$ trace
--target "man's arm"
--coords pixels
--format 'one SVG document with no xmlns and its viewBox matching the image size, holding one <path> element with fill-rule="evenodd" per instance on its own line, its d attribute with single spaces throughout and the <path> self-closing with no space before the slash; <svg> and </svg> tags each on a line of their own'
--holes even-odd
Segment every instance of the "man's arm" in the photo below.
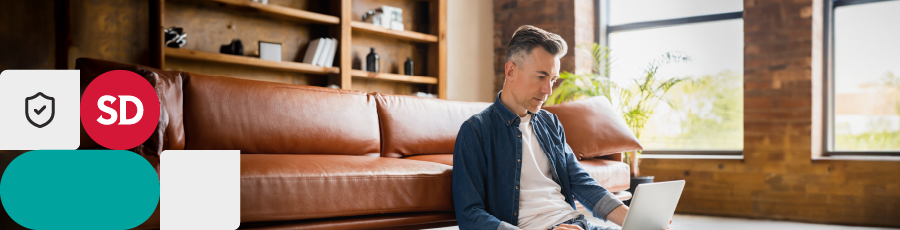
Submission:
<svg viewBox="0 0 900 230">
<path fill-rule="evenodd" d="M 484 157 L 480 135 L 472 123 L 467 121 L 461 127 L 456 140 L 453 157 L 452 184 L 452 189 L 453 201 L 458 224 L 460 229 L 509 229 L 514 230 L 518 228 L 506 222 L 501 221 L 486 211 L 484 201 L 485 194 L 484 189 L 485 166 Z"/>
<path fill-rule="evenodd" d="M 607 215 L 607 219 L 612 222 L 618 224 L 619 226 L 623 226 L 626 215 L 629 210 L 629 207 L 625 205 L 620 205 Z"/>
<path fill-rule="evenodd" d="M 627 207 L 613 194 L 604 188 L 586 172 L 576 158 L 571 148 L 565 141 L 565 134 L 562 126 L 557 119 L 556 125 L 560 134 L 565 147 L 563 153 L 566 158 L 566 166 L 569 174 L 570 184 L 576 199 L 586 208 L 593 213 L 593 216 L 603 220 L 609 220 L 621 226 L 626 212 L 627 214 Z M 621 219 L 617 216 L 621 212 Z M 614 214 L 614 210 L 619 211 Z"/>
<path fill-rule="evenodd" d="M 608 219 L 621 226 L 626 212 L 627 214 L 627 207 L 613 194 L 604 188 L 585 171 L 575 157 L 570 147 L 566 144 L 566 157 L 571 187 L 576 199 L 590 211 L 592 212 L 594 217 L 604 220 Z M 620 213 L 622 218 L 618 218 Z"/>
</svg>

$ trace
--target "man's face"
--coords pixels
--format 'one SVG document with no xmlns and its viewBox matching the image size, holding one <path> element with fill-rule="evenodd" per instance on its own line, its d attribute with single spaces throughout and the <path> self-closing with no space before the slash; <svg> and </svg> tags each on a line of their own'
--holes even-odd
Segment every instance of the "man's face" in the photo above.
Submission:
<svg viewBox="0 0 900 230">
<path fill-rule="evenodd" d="M 507 77 L 508 91 L 513 97 L 518 105 L 533 113 L 539 111 L 542 105 L 552 91 L 552 87 L 559 76 L 560 61 L 558 57 L 551 54 L 539 46 L 533 49 L 530 55 L 526 56 L 521 63 L 515 63 L 517 66 L 510 71 Z M 513 111 L 517 113 L 520 111 Z"/>
</svg>

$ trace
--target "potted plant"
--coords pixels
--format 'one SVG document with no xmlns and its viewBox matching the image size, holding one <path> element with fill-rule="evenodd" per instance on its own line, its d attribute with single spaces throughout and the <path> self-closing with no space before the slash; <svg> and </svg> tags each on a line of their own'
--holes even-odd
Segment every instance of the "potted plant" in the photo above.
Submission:
<svg viewBox="0 0 900 230">
<path fill-rule="evenodd" d="M 578 45 L 579 50 L 589 52 L 593 60 L 592 72 L 585 74 L 576 74 L 564 72 L 560 75 L 561 83 L 549 97 L 546 103 L 550 105 L 597 96 L 605 96 L 610 102 L 622 115 L 627 124 L 639 140 L 648 119 L 658 104 L 662 102 L 674 107 L 664 96 L 672 87 L 689 79 L 682 77 L 676 77 L 668 79 L 659 79 L 657 72 L 660 66 L 675 62 L 686 62 L 691 60 L 689 56 L 676 52 L 667 52 L 649 63 L 642 76 L 632 79 L 631 84 L 620 85 L 615 82 L 611 81 L 610 70 L 611 57 L 609 48 L 594 44 Z M 629 191 L 633 192 L 638 184 L 653 182 L 653 176 L 641 177 L 639 169 L 639 158 L 641 151 L 624 152 L 623 161 L 629 165 L 631 170 L 631 187 Z"/>
</svg>

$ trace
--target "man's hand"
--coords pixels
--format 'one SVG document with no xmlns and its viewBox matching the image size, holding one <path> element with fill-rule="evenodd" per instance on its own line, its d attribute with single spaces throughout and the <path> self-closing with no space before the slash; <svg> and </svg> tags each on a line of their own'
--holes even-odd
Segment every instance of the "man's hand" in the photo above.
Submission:
<svg viewBox="0 0 900 230">
<path fill-rule="evenodd" d="M 585 230 L 580 227 L 576 225 L 561 224 L 555 228 L 553 229 L 556 230 Z"/>
<path fill-rule="evenodd" d="M 623 226 L 625 217 L 626 216 L 629 209 L 626 205 L 620 205 L 607 215 L 607 219 L 620 226 Z M 672 228 L 667 226 L 664 230 L 672 230 L 670 229 Z M 673 220 L 670 220 L 669 225 L 671 225 L 672 221 Z"/>
</svg>

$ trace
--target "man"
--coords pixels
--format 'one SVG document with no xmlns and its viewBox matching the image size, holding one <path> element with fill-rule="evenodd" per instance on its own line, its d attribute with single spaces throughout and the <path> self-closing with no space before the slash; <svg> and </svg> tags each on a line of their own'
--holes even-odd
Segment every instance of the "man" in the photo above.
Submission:
<svg viewBox="0 0 900 230">
<path fill-rule="evenodd" d="M 589 223 L 584 216 L 575 210 L 575 198 L 598 218 L 622 225 L 628 208 L 611 193 L 601 186 L 581 167 L 567 143 L 563 129 L 555 115 L 541 109 L 559 75 L 560 57 L 567 53 L 567 44 L 560 36 L 535 27 L 526 25 L 519 28 L 510 40 L 506 54 L 505 81 L 503 88 L 491 106 L 470 118 L 462 125 L 457 137 L 453 157 L 452 190 L 457 221 L 461 229 L 573 229 L 598 230 L 607 228 Z"/>
</svg>

